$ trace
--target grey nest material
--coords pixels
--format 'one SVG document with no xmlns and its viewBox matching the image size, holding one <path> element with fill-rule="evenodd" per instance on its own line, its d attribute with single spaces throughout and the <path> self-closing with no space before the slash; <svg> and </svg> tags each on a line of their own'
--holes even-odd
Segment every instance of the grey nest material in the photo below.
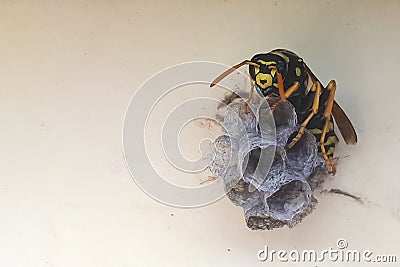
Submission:
<svg viewBox="0 0 400 267">
<path fill-rule="evenodd" d="M 248 114 L 244 112 L 244 101 L 239 98 L 229 104 L 224 108 L 219 110 L 218 116 L 222 118 L 223 134 L 214 140 L 213 147 L 213 159 L 209 169 L 224 181 L 225 190 L 230 200 L 235 204 L 243 208 L 247 225 L 250 229 L 257 230 L 273 229 L 285 226 L 292 227 L 296 225 L 315 208 L 317 201 L 313 195 L 313 190 L 320 186 L 324 178 L 328 173 L 323 159 L 318 153 L 316 138 L 307 130 L 295 146 L 290 149 L 286 148 L 287 142 L 295 136 L 300 128 L 297 122 L 297 116 L 293 106 L 287 101 L 280 104 L 272 115 L 266 100 L 256 97 L 250 105 Z M 273 104 L 277 99 L 268 99 L 269 105 Z"/>
</svg>

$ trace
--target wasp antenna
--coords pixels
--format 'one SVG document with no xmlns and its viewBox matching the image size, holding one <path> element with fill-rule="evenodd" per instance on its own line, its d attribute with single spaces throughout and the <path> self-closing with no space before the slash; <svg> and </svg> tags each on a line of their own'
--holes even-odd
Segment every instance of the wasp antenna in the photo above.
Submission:
<svg viewBox="0 0 400 267">
<path fill-rule="evenodd" d="M 283 80 L 282 74 L 279 71 L 276 65 L 271 65 L 267 67 L 270 69 L 276 70 L 277 77 L 278 81 L 278 86 L 279 90 L 280 98 L 283 102 L 284 101 L 288 98 L 285 95 L 284 85 Z"/>
<path fill-rule="evenodd" d="M 258 67 L 260 67 L 260 65 L 251 61 L 247 60 L 244 61 L 238 64 L 233 66 L 229 69 L 224 72 L 216 78 L 214 80 L 210 85 L 210 87 L 212 87 L 214 86 L 224 78 L 232 73 L 239 68 L 244 65 L 252 65 Z"/>
</svg>

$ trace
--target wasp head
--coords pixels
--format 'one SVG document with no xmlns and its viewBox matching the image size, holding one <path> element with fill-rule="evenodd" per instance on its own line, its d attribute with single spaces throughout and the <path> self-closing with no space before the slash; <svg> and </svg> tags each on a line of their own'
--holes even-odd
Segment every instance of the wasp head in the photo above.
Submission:
<svg viewBox="0 0 400 267">
<path fill-rule="evenodd" d="M 250 75 L 255 82 L 256 88 L 259 94 L 263 96 L 267 96 L 273 94 L 279 94 L 279 88 L 278 84 L 277 71 L 281 74 L 284 79 L 287 68 L 287 63 L 280 56 L 270 53 L 266 54 L 259 54 L 254 56 L 250 61 L 259 65 L 259 67 L 255 65 L 249 65 L 249 71 Z"/>
</svg>

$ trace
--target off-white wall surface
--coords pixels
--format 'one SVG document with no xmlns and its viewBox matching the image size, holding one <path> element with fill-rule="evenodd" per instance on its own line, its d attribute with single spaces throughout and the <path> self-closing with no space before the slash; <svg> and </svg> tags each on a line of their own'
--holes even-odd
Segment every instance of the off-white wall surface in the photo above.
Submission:
<svg viewBox="0 0 400 267">
<path fill-rule="evenodd" d="M 400 132 L 399 117 L 400 1 L 234 1 L 1 1 L 0 6 L 0 241 L 0 266 L 252 266 L 268 264 L 257 260 L 257 252 L 267 244 L 271 250 L 314 249 L 318 251 L 335 246 L 338 238 L 345 238 L 352 249 L 368 249 L 377 254 L 397 254 L 399 262 L 400 221 L 399 166 Z M 181 209 L 169 207 L 155 201 L 142 192 L 133 181 L 124 162 L 122 139 L 123 118 L 132 95 L 147 78 L 166 67 L 187 61 L 200 60 L 214 61 L 232 65 L 259 52 L 266 52 L 278 47 L 284 47 L 295 51 L 303 57 L 323 83 L 336 78 L 338 85 L 336 98 L 353 121 L 359 136 L 359 144 L 347 147 L 342 140 L 337 149 L 337 156 L 351 155 L 340 162 L 336 176 L 327 182 L 326 188 L 339 188 L 360 196 L 364 204 L 343 196 L 327 194 L 318 195 L 319 205 L 298 227 L 261 232 L 247 229 L 240 208 L 233 206 L 227 198 L 200 209 Z M 326 262 L 312 264 L 321 266 L 342 264 Z M 295 266 L 310 266 L 310 262 Z"/>
</svg>

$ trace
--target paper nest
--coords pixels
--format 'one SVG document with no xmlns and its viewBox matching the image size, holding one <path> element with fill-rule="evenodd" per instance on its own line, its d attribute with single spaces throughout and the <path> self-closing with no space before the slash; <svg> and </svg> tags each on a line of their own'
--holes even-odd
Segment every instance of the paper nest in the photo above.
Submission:
<svg viewBox="0 0 400 267">
<path fill-rule="evenodd" d="M 295 136 L 300 128 L 294 108 L 288 101 L 279 104 L 272 115 L 268 104 L 264 99 L 256 97 L 249 106 L 248 113 L 244 112 L 244 101 L 239 98 L 227 105 L 224 109 L 219 111 L 224 134 L 213 140 L 213 158 L 210 168 L 211 172 L 223 179 L 226 193 L 230 200 L 236 205 L 241 206 L 244 210 L 247 226 L 254 230 L 274 229 L 285 226 L 292 227 L 296 225 L 313 210 L 317 202 L 313 195 L 313 190 L 320 184 L 327 172 L 323 159 L 318 153 L 316 138 L 306 129 L 302 137 L 292 149 L 286 149 L 287 142 Z M 277 101 L 277 98 L 268 100 L 270 105 Z"/>
</svg>

